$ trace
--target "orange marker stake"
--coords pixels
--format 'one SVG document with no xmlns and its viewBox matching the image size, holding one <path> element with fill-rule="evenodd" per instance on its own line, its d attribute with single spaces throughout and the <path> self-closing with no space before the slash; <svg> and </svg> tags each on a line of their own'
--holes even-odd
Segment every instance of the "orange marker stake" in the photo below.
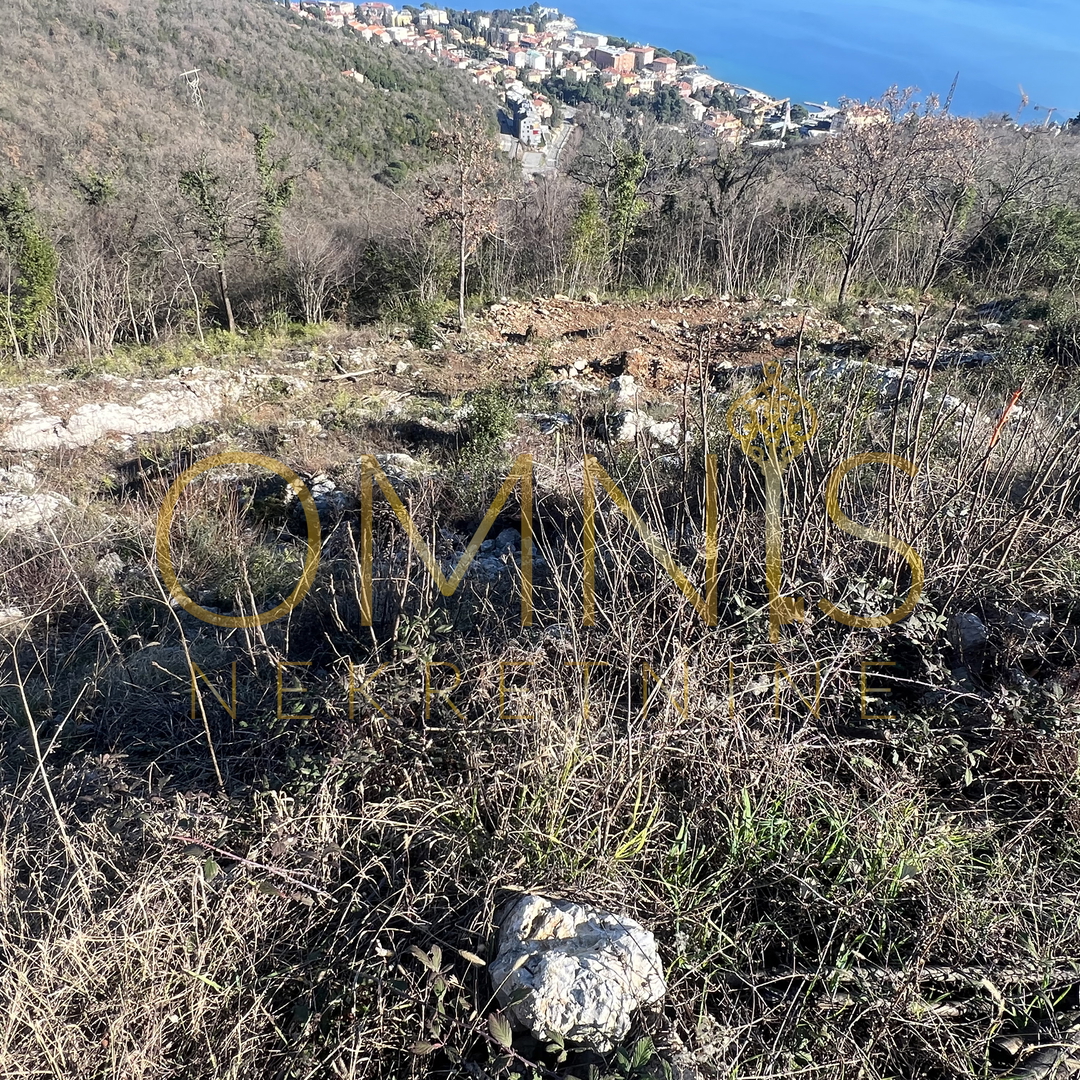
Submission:
<svg viewBox="0 0 1080 1080">
<path fill-rule="evenodd" d="M 996 444 L 999 438 L 1002 429 L 1023 391 L 1023 386 L 1013 392 L 1008 402 L 1005 406 L 992 434 L 989 446 L 992 449 Z"/>
</svg>

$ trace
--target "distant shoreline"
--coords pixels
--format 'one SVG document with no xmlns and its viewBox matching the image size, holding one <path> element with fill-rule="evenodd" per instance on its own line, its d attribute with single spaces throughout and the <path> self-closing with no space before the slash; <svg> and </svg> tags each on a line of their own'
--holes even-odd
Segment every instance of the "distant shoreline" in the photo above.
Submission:
<svg viewBox="0 0 1080 1080">
<path fill-rule="evenodd" d="M 842 97 L 865 102 L 882 94 L 892 85 L 918 87 L 922 95 L 934 92 L 944 99 L 956 74 L 960 73 L 953 112 L 969 116 L 1015 115 L 1020 103 L 1019 83 L 1031 99 L 1020 120 L 1030 122 L 1040 118 L 1033 106 L 1056 106 L 1055 119 L 1066 120 L 1080 111 L 1080 87 L 1072 74 L 1080 65 L 1080 30 L 1063 27 L 1052 36 L 1045 33 L 1046 0 L 1035 0 L 1032 10 L 1021 13 L 1009 4 L 987 2 L 978 22 L 971 22 L 966 6 L 947 1 L 914 0 L 902 10 L 889 8 L 868 21 L 864 6 L 852 0 L 836 0 L 828 6 L 806 5 L 797 0 L 772 6 L 767 17 L 739 7 L 720 11 L 671 0 L 661 7 L 600 0 L 582 0 L 565 11 L 581 25 L 604 27 L 627 39 L 655 39 L 677 46 L 681 38 L 715 79 L 766 89 L 770 94 L 791 95 L 793 100 L 836 103 Z"/>
</svg>

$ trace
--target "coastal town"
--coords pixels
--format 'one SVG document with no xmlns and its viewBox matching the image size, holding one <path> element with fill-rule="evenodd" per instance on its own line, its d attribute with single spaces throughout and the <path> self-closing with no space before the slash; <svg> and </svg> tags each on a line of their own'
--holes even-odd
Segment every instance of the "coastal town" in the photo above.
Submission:
<svg viewBox="0 0 1080 1080">
<path fill-rule="evenodd" d="M 889 117 L 880 109 L 856 105 L 841 109 L 813 103 L 797 103 L 715 78 L 689 54 L 669 55 L 650 44 L 633 44 L 607 35 L 580 31 L 575 20 L 555 9 L 537 6 L 514 13 L 461 12 L 429 6 L 396 8 L 385 0 L 289 0 L 293 15 L 353 32 L 371 44 L 408 50 L 436 63 L 464 70 L 479 84 L 501 93 L 506 107 L 502 149 L 519 158 L 526 173 L 555 168 L 578 102 L 649 106 L 660 120 L 694 128 L 699 135 L 733 147 L 745 143 L 759 149 L 780 148 L 794 138 L 823 138 L 845 127 L 885 122 Z M 363 82 L 364 73 L 348 69 L 342 75 Z"/>
</svg>

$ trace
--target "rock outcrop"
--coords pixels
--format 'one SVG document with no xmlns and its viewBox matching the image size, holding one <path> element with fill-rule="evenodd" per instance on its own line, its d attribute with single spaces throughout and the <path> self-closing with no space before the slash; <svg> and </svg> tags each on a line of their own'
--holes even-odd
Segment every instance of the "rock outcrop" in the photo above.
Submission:
<svg viewBox="0 0 1080 1080">
<path fill-rule="evenodd" d="M 168 378 L 151 380 L 99 376 L 96 380 L 109 400 L 86 402 L 73 408 L 66 406 L 59 387 L 37 386 L 30 388 L 31 397 L 21 390 L 17 400 L 6 401 L 0 394 L 0 450 L 27 451 L 87 447 L 105 437 L 167 432 L 216 419 L 228 406 L 236 404 L 248 391 L 255 391 L 273 376 L 240 371 L 230 373 L 207 370 L 189 370 Z M 297 388 L 303 385 L 299 380 L 280 380 Z"/>
</svg>

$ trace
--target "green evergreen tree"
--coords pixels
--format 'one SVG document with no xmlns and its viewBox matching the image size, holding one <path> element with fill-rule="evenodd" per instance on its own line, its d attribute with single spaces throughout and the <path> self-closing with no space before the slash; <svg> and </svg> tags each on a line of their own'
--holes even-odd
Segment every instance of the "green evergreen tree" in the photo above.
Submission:
<svg viewBox="0 0 1080 1080">
<path fill-rule="evenodd" d="M 290 204 L 295 193 L 296 177 L 282 174 L 288 160 L 270 158 L 268 148 L 275 135 L 268 126 L 263 125 L 255 135 L 254 153 L 256 172 L 259 185 L 259 198 L 253 223 L 255 247 L 259 253 L 266 255 L 279 255 L 283 249 L 281 226 L 282 213 Z"/>
<path fill-rule="evenodd" d="M 582 278 L 593 283 L 602 275 L 608 256 L 608 238 L 606 225 L 602 215 L 599 195 L 595 188 L 589 186 L 583 194 L 578 212 L 571 227 L 570 236 L 570 250 L 574 288 Z"/>
<path fill-rule="evenodd" d="M 0 315 L 6 340 L 18 356 L 32 352 L 37 345 L 45 318 L 55 302 L 55 288 L 59 256 L 35 217 L 26 189 L 15 182 L 0 189 L 0 251 L 5 257 L 7 268 L 4 290 L 0 295 Z"/>
<path fill-rule="evenodd" d="M 608 225 L 612 249 L 616 260 L 618 280 L 620 284 L 624 274 L 627 248 L 635 233 L 637 225 L 647 206 L 640 194 L 640 187 L 647 170 L 647 161 L 641 149 L 632 149 L 625 145 L 619 149 L 616 167 L 616 175 L 609 194 Z"/>
</svg>

